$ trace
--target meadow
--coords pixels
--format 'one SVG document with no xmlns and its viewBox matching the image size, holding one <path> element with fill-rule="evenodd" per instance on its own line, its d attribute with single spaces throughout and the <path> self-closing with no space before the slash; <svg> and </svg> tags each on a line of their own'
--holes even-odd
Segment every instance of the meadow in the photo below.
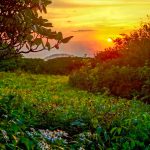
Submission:
<svg viewBox="0 0 150 150">
<path fill-rule="evenodd" d="M 130 100 L 111 96 L 107 96 L 107 92 L 102 94 L 98 93 L 94 94 L 89 92 L 77 89 L 70 86 L 68 82 L 68 76 L 40 75 L 35 75 L 27 73 L 18 72 L 14 73 L 2 72 L 0 74 L 0 149 L 7 149 L 18 150 L 25 149 L 29 150 L 36 149 L 41 150 L 58 149 L 66 149 L 70 150 L 83 149 L 95 150 L 112 149 L 122 149 L 126 150 L 131 149 L 142 149 L 149 150 L 150 146 L 149 142 L 150 136 L 150 106 L 136 99 Z"/>
</svg>

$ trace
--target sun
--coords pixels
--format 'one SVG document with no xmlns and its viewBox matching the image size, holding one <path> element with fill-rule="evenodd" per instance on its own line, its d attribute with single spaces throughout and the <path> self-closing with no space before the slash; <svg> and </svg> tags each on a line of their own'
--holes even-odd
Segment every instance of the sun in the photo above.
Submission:
<svg viewBox="0 0 150 150">
<path fill-rule="evenodd" d="M 108 42 L 110 43 L 114 41 L 110 38 L 108 38 L 107 41 Z"/>
</svg>

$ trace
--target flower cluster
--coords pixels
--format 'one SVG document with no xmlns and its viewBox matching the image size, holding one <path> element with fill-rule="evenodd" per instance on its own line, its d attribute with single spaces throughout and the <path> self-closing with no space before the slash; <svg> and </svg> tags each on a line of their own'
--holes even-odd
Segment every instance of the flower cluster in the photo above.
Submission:
<svg viewBox="0 0 150 150">
<path fill-rule="evenodd" d="M 53 149 L 51 147 L 52 144 L 57 144 L 55 143 L 60 142 L 64 144 L 67 144 L 67 140 L 66 142 L 65 138 L 68 137 L 68 133 L 64 132 L 66 131 L 59 130 L 51 131 L 47 129 L 46 130 L 42 129 L 38 129 L 37 131 L 33 128 L 29 129 L 32 131 L 26 131 L 27 135 L 32 138 L 37 138 L 39 142 L 38 141 L 37 146 L 42 150 L 49 150 Z"/>
<path fill-rule="evenodd" d="M 66 137 L 69 135 L 67 133 L 61 130 L 51 131 L 47 129 L 48 130 L 39 130 L 42 136 L 46 139 L 52 142 L 54 142 L 58 140 L 62 140 L 62 137 Z"/>
</svg>

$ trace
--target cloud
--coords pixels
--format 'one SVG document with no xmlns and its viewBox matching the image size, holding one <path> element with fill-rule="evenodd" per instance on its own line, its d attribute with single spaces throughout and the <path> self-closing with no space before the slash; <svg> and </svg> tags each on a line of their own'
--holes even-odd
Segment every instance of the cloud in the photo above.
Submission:
<svg viewBox="0 0 150 150">
<path fill-rule="evenodd" d="M 81 6 L 84 7 L 88 7 L 92 5 L 88 3 L 81 3 L 77 1 L 71 0 L 73 1 L 69 0 L 59 0 L 55 1 L 53 0 L 52 3 L 52 5 L 51 6 L 55 8 L 80 8 Z"/>
<path fill-rule="evenodd" d="M 70 20 L 68 20 L 67 23 L 72 23 L 72 21 Z"/>
<path fill-rule="evenodd" d="M 99 6 L 104 7 L 111 6 L 126 5 L 133 5 L 137 4 L 135 5 L 142 4 L 150 4 L 150 0 L 142 0 L 144 1 L 138 0 L 91 0 L 93 1 L 89 0 L 86 0 L 86 2 L 79 0 L 53 0 L 52 3 L 52 7 L 59 8 L 76 8 L 83 7 L 81 8 L 88 7 L 101 7 Z"/>
<path fill-rule="evenodd" d="M 71 32 L 93 32 L 97 30 L 85 29 L 80 29 L 82 30 L 77 30 Z"/>
<path fill-rule="evenodd" d="M 90 1 L 92 0 L 86 0 L 88 1 L 84 2 L 80 0 L 59 0 L 55 1 L 53 0 L 52 3 L 52 7 L 57 8 L 79 8 L 83 7 L 81 8 L 92 7 L 98 7 L 102 6 L 103 7 L 114 4 L 119 4 L 114 2 L 112 1 L 114 0 L 103 1 L 103 0 L 102 1 L 96 0 Z M 111 3 L 109 2 L 111 1 Z"/>
</svg>

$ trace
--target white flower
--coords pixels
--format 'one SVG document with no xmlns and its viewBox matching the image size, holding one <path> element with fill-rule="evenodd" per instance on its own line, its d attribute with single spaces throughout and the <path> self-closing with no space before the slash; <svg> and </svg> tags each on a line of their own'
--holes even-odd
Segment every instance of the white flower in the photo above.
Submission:
<svg viewBox="0 0 150 150">
<path fill-rule="evenodd" d="M 9 141 L 9 138 L 6 131 L 5 130 L 1 130 L 3 137 L 6 141 Z"/>
</svg>

